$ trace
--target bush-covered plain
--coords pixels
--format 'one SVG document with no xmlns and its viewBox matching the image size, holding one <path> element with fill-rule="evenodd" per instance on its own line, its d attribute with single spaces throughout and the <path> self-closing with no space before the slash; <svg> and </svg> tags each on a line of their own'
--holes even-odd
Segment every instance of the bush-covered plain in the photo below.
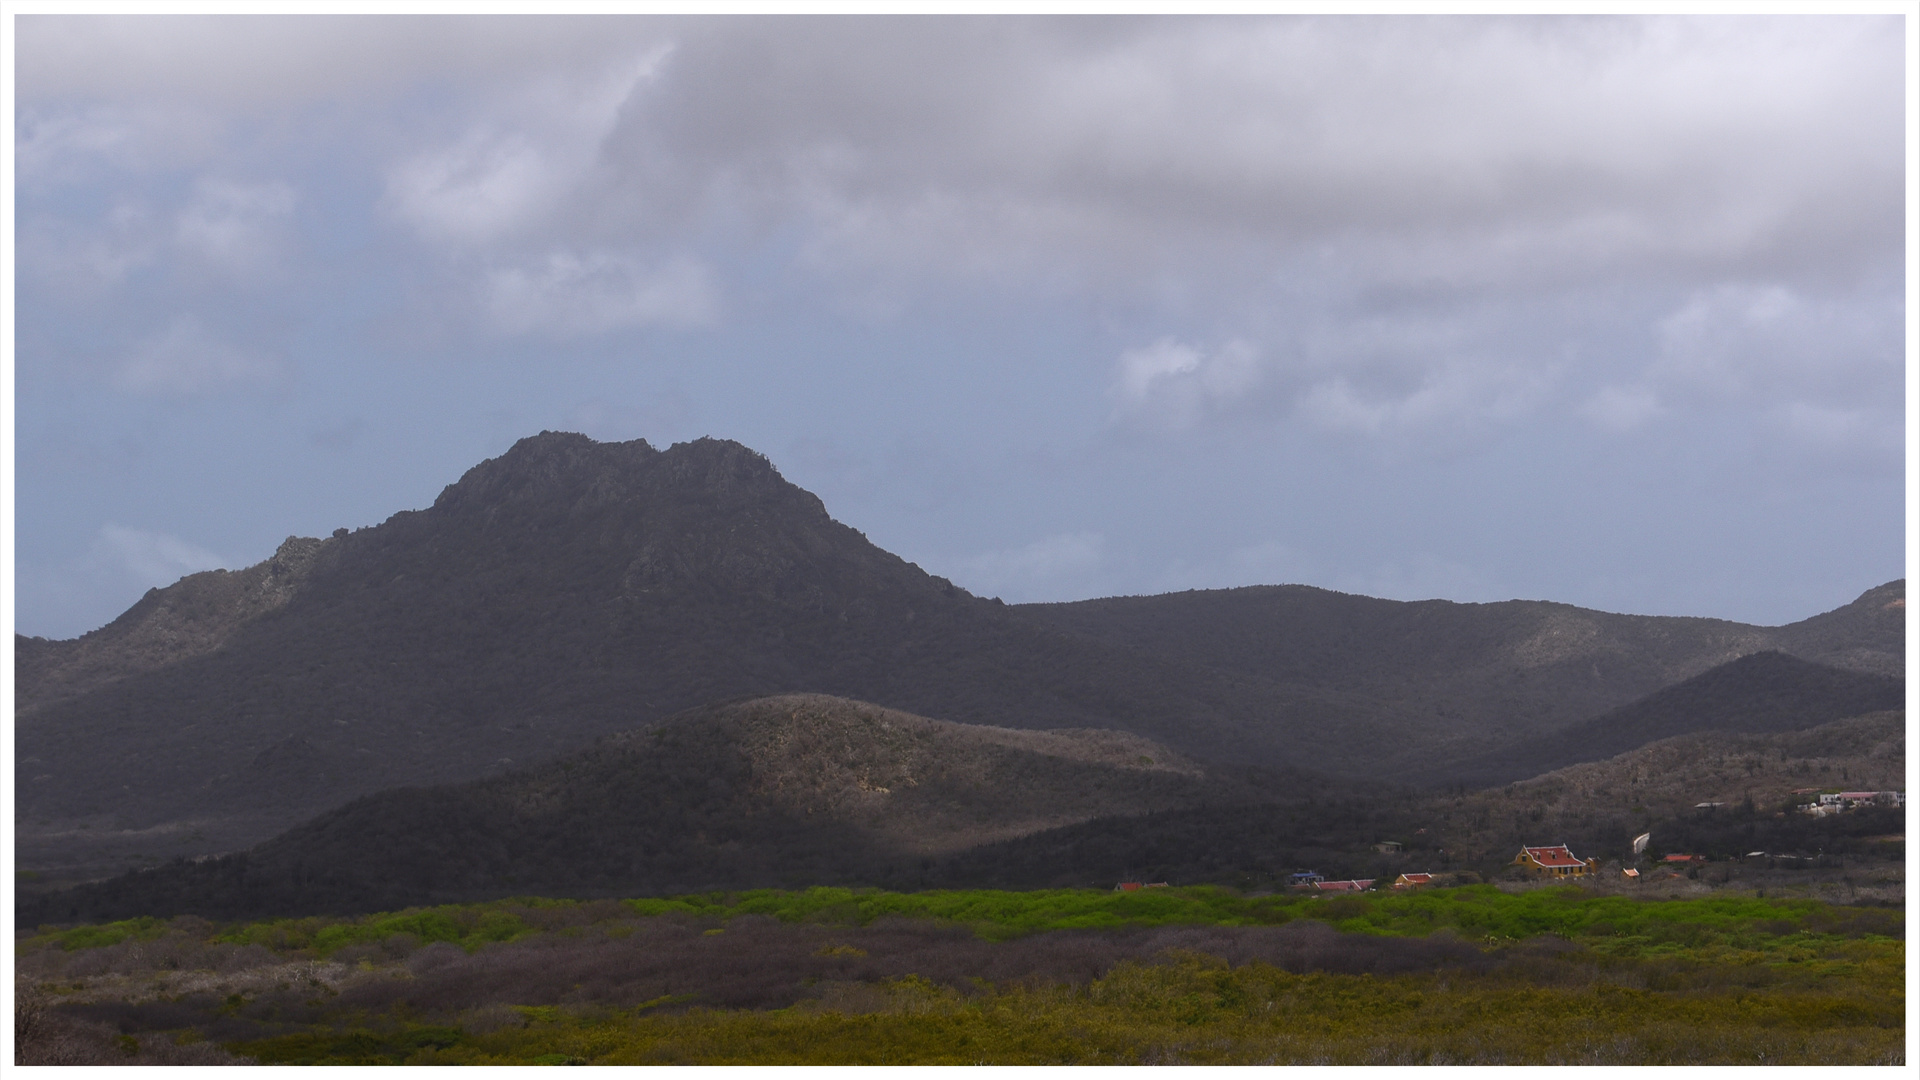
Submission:
<svg viewBox="0 0 1920 1080">
<path fill-rule="evenodd" d="M 1242 896 L 1226 889 L 895 893 L 831 888 L 585 902 L 524 899 L 373 915 L 220 925 L 189 918 L 45 929 L 18 940 L 22 1000 L 40 1002 L 42 1046 L 60 1036 L 67 1060 L 158 1060 L 191 1052 L 285 1063 L 833 1062 L 1894 1063 L 1902 1057 L 1904 922 L 1899 910 L 1741 896 L 1651 901 L 1559 887 L 1515 894 L 1483 886 L 1406 894 Z"/>
</svg>

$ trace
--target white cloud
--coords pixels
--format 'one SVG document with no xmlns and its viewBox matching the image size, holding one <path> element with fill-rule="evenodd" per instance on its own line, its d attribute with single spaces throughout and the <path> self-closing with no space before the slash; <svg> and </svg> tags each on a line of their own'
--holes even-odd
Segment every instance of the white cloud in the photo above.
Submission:
<svg viewBox="0 0 1920 1080">
<path fill-rule="evenodd" d="M 105 174 L 138 174 L 178 167 L 202 159 L 221 148 L 221 118 L 200 110 L 143 101 L 104 104 L 47 103 L 42 105 L 20 104 L 16 124 L 15 170 L 21 193 L 29 195 Z"/>
<path fill-rule="evenodd" d="M 1902 365 L 1902 343 L 1894 309 L 1879 310 L 1818 300 L 1780 284 L 1725 283 L 1696 292 L 1657 325 L 1659 354 L 1651 375 L 1671 385 L 1711 399 L 1729 400 L 1804 394 L 1852 395 L 1877 393 L 1877 385 Z"/>
<path fill-rule="evenodd" d="M 469 241 L 486 240 L 515 228 L 565 194 L 564 179 L 539 148 L 521 134 L 475 131 L 456 144 L 410 159 L 397 168 L 389 182 L 388 195 L 399 215 L 429 234 Z"/>
<path fill-rule="evenodd" d="M 282 366 L 275 360 L 228 344 L 210 334 L 197 316 L 186 314 L 176 317 L 165 330 L 143 342 L 119 367 L 113 379 L 117 388 L 139 394 L 189 394 L 213 390 L 231 384 L 257 383 L 277 378 Z"/>
<path fill-rule="evenodd" d="M 1811 444 L 1850 444 L 1859 450 L 1896 450 L 1904 425 L 1903 404 L 1889 390 L 1897 385 L 1904 361 L 1897 305 L 1889 298 L 1821 299 L 1779 283 L 1726 283 L 1693 292 L 1653 324 L 1654 356 L 1627 380 L 1602 387 L 1579 406 L 1577 412 L 1602 428 L 1631 432 L 1660 417 L 1734 408 L 1761 419 L 1774 433 Z"/>
<path fill-rule="evenodd" d="M 591 335 L 618 329 L 648 325 L 693 326 L 712 321 L 719 306 L 709 274 L 703 266 L 688 258 L 671 259 L 660 265 L 646 265 L 631 257 L 607 253 L 576 254 L 556 251 L 537 264 L 495 270 L 488 277 L 486 305 L 494 325 L 508 333 L 544 332 L 560 338 Z"/>
<path fill-rule="evenodd" d="M 480 245 L 530 230 L 573 203 L 593 196 L 584 190 L 598 165 L 603 145 L 637 86 L 653 78 L 672 48 L 657 46 L 599 70 L 562 69 L 512 86 L 510 93 L 487 99 L 486 119 L 476 121 L 462 138 L 400 161 L 388 178 L 387 201 L 392 212 L 430 238 Z M 631 198 L 630 185 L 621 185 L 614 198 Z"/>
<path fill-rule="evenodd" d="M 219 268 L 244 280 L 265 270 L 273 259 L 278 230 L 295 206 L 295 193 L 289 185 L 278 183 L 248 185 L 208 179 L 198 183 L 193 199 L 177 217 L 175 235 L 182 247 Z"/>
<path fill-rule="evenodd" d="M 1148 346 L 1127 351 L 1119 358 L 1117 375 L 1111 393 L 1117 401 L 1112 419 L 1166 429 L 1183 429 L 1226 409 L 1253 391 L 1260 382 L 1261 371 L 1254 348 L 1243 340 L 1232 340 L 1209 354 L 1170 338 L 1163 338 Z"/>
<path fill-rule="evenodd" d="M 154 215 L 141 200 L 124 198 L 116 201 L 108 212 L 93 220 L 78 222 L 46 214 L 22 215 L 15 263 L 24 279 L 54 287 L 55 291 L 87 297 L 120 284 L 130 273 L 153 263 L 164 246 L 164 232 Z"/>
<path fill-rule="evenodd" d="M 148 588 L 168 585 L 189 574 L 226 566 L 226 562 L 218 555 L 171 535 L 108 524 L 102 527 L 91 547 L 92 562 L 119 570 Z"/>
<path fill-rule="evenodd" d="M 1558 374 L 1553 365 L 1532 366 L 1483 359 L 1438 361 L 1419 373 L 1417 384 L 1406 388 L 1386 387 L 1370 390 L 1345 375 L 1314 382 L 1297 400 L 1296 409 L 1299 416 L 1323 430 L 1372 436 L 1456 432 L 1519 419 L 1531 414 L 1547 397 Z"/>
</svg>

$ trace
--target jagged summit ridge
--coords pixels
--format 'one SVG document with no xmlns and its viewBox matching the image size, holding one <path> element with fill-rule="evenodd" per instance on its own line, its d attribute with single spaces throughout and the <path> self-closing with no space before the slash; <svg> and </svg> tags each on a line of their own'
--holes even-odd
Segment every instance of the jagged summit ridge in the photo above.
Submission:
<svg viewBox="0 0 1920 1080">
<path fill-rule="evenodd" d="M 587 511 L 632 500 L 705 498 L 729 504 L 767 500 L 822 519 L 828 515 L 817 497 L 787 482 L 766 457 L 735 441 L 705 437 L 659 450 L 643 439 L 601 443 L 579 433 L 544 431 L 516 442 L 506 453 L 476 465 L 437 497 L 433 509 L 444 514 L 494 510 L 518 504 L 566 505 L 572 511 Z"/>
</svg>

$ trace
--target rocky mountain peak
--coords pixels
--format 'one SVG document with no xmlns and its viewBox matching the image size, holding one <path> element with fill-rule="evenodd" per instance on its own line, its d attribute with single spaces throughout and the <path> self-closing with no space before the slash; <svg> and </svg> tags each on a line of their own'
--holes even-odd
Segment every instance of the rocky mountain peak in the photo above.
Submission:
<svg viewBox="0 0 1920 1080">
<path fill-rule="evenodd" d="M 734 441 L 704 438 L 657 450 L 643 439 L 604 443 L 576 433 L 546 431 L 519 441 L 503 455 L 480 463 L 443 491 L 433 508 L 443 513 L 498 512 L 507 507 L 533 507 L 582 511 L 635 502 L 707 502 L 730 504 L 778 501 L 786 510 L 823 518 L 826 510 L 816 497 L 787 482 L 764 456 Z"/>
<path fill-rule="evenodd" d="M 434 509 L 454 512 L 515 502 L 544 501 L 554 495 L 586 489 L 624 486 L 620 480 L 642 470 L 659 452 L 643 439 L 614 443 L 600 443 L 578 433 L 544 431 L 518 441 L 503 455 L 485 460 L 467 471 L 457 482 L 447 487 L 435 502 Z"/>
</svg>

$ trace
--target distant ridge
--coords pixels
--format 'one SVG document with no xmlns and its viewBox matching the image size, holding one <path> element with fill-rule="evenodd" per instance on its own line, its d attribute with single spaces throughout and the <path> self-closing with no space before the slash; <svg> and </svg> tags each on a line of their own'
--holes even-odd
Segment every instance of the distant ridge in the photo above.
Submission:
<svg viewBox="0 0 1920 1080">
<path fill-rule="evenodd" d="M 1773 650 L 1745 656 L 1565 730 L 1435 772 L 1435 777 L 1470 785 L 1506 783 L 1578 763 L 1604 760 L 1656 741 L 1699 732 L 1774 733 L 1796 731 L 1863 714 L 1903 708 L 1903 680 L 1815 664 Z"/>
</svg>

